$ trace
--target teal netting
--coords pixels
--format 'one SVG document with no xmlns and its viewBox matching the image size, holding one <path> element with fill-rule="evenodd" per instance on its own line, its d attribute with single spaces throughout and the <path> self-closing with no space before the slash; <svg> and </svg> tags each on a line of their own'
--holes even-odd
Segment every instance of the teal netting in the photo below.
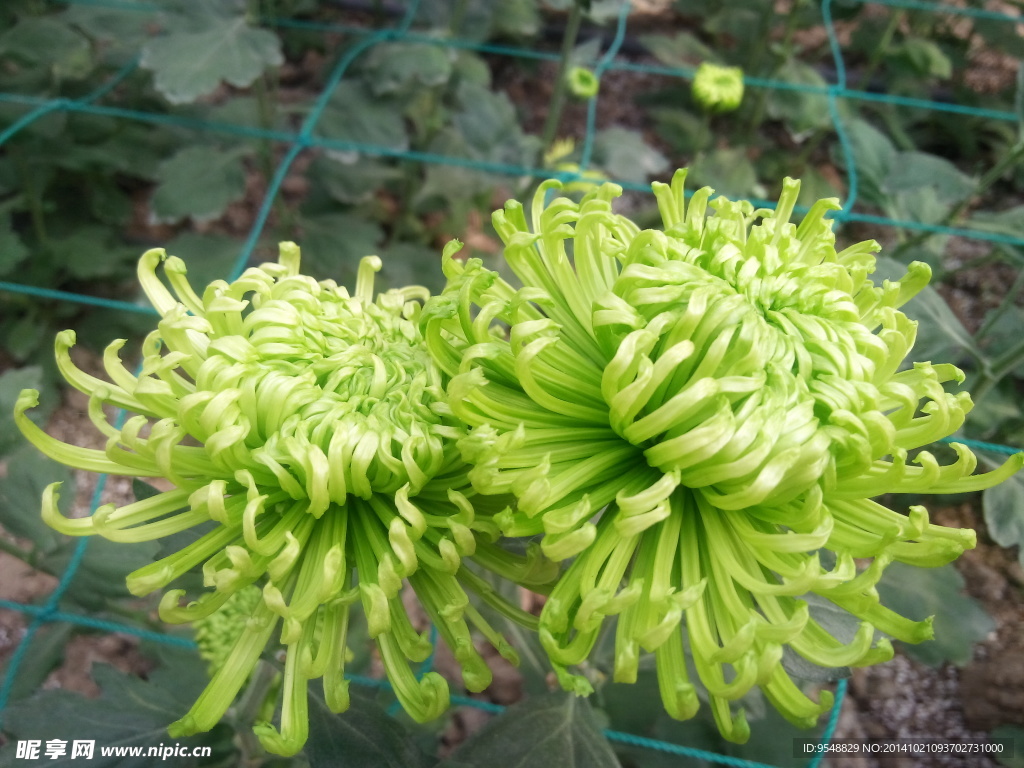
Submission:
<svg viewBox="0 0 1024 768">
<path fill-rule="evenodd" d="M 391 41 L 413 42 L 522 59 L 558 59 L 558 54 L 464 39 L 426 35 L 412 30 L 420 1 L 411 0 L 397 26 L 375 30 L 346 25 L 316 23 L 287 19 L 266 19 L 269 25 L 360 36 L 336 63 L 325 86 L 297 133 L 111 106 L 99 103 L 139 65 L 133 60 L 99 89 L 78 99 L 45 99 L 13 93 L 0 93 L 0 101 L 23 105 L 30 110 L 0 133 L 0 146 L 28 125 L 53 112 L 83 113 L 280 143 L 288 147 L 273 176 L 252 227 L 229 277 L 238 277 L 252 258 L 281 185 L 297 157 L 307 149 L 328 149 L 430 164 L 443 164 L 514 177 L 579 179 L 590 164 L 593 152 L 599 97 L 589 100 L 579 171 L 571 172 L 482 161 L 425 152 L 401 151 L 368 143 L 335 140 L 316 134 L 316 126 L 331 96 L 355 59 L 379 43 Z M 744 78 L 748 88 L 798 91 L 825 96 L 847 174 L 847 196 L 835 217 L 840 222 L 859 222 L 1024 247 L 1024 238 L 1001 233 L 886 217 L 856 210 L 858 195 L 857 163 L 839 107 L 842 102 L 879 102 L 894 106 L 1011 122 L 1019 121 L 1016 113 L 865 91 L 848 87 L 843 53 L 832 19 L 832 0 L 819 0 L 835 70 L 835 81 L 826 87 L 752 77 Z M 60 610 L 60 600 L 75 577 L 89 540 L 81 539 L 56 588 L 43 605 L 27 605 L 0 599 L 0 608 L 19 611 L 32 619 L 10 661 L 0 689 L 0 718 L 9 700 L 21 663 L 35 635 L 48 623 L 65 622 L 105 632 L 121 632 L 161 643 L 193 647 L 191 640 Z M 615 70 L 692 80 L 694 68 L 660 66 L 617 59 L 626 34 L 631 4 L 624 0 L 617 18 L 614 36 L 594 67 L 596 77 Z M 743 768 L 772 768 L 764 764 L 607 729 L 606 738 L 619 743 Z M 154 313 L 151 309 L 127 302 L 1 281 L 0 291 L 137 313 Z M 852 0 L 895 8 L 965 16 L 1010 24 L 1020 23 L 1024 16 L 913 0 Z M 141 13 L 154 13 L 159 6 L 131 0 L 67 0 L 68 4 L 91 5 Z M 821 739 L 826 742 L 832 738 L 846 689 L 845 680 L 836 685 L 836 701 Z M 499 714 L 505 708 L 471 698 L 452 695 L 452 703 Z M 1000 453 L 1016 454 L 1017 450 L 1003 445 L 958 439 L 975 448 Z M 351 674 L 353 683 L 386 689 L 388 682 Z M 90 502 L 93 512 L 99 506 L 106 479 L 101 477 Z M 649 193 L 648 186 L 618 181 L 626 189 Z M 420 676 L 430 670 L 433 657 L 420 666 Z M 817 768 L 821 756 L 808 761 L 809 768 Z M 771 201 L 754 200 L 757 205 L 772 207 Z"/>
</svg>

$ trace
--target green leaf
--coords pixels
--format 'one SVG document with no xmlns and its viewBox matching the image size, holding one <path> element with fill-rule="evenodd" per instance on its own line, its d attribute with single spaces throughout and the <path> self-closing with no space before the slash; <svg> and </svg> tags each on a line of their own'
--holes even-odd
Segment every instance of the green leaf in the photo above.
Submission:
<svg viewBox="0 0 1024 768">
<path fill-rule="evenodd" d="M 187 673 L 188 664 L 173 670 L 157 669 L 146 682 L 105 665 L 93 665 L 92 675 L 101 691 L 99 699 L 89 700 L 76 693 L 60 689 L 43 691 L 32 697 L 10 705 L 5 711 L 4 728 L 11 740 L 0 750 L 0 765 L 77 766 L 84 761 L 80 758 L 72 759 L 70 747 L 74 740 L 94 740 L 96 747 L 94 757 L 84 763 L 98 768 L 148 768 L 157 762 L 144 751 L 141 756 L 101 757 L 99 747 L 140 746 L 146 748 L 173 742 L 167 736 L 166 726 L 183 715 L 201 689 L 196 687 L 196 676 Z M 66 755 L 57 759 L 47 759 L 42 749 L 38 761 L 14 760 L 16 742 L 20 739 L 52 740 L 60 739 L 68 742 Z M 214 742 L 216 734 L 201 734 L 174 740 L 184 746 L 193 747 Z M 208 764 L 203 758 L 175 758 L 174 766 L 186 768 Z M 202 671 L 202 664 L 193 652 L 191 665 Z"/>
<path fill-rule="evenodd" d="M 309 737 L 303 751 L 311 768 L 426 768 L 435 762 L 421 751 L 413 737 L 399 721 L 389 715 L 371 699 L 354 692 L 349 710 L 339 715 L 330 711 L 323 700 L 314 694 L 309 693 Z"/>
<path fill-rule="evenodd" d="M 239 149 L 223 150 L 208 146 L 195 146 L 185 148 L 160 165 L 159 174 L 160 183 L 152 195 L 152 206 L 155 214 L 161 221 L 174 222 L 190 217 L 198 221 L 214 219 L 221 215 L 229 204 L 243 196 L 245 189 L 245 176 Z"/>
<path fill-rule="evenodd" d="M 996 543 L 1003 547 L 1019 546 L 1018 557 L 1024 565 L 1024 508 L 1024 481 L 1019 473 L 995 487 L 985 490 L 982 497 L 985 520 L 989 534 Z"/>
<path fill-rule="evenodd" d="M 73 500 L 75 484 L 70 470 L 43 455 L 33 446 L 26 444 L 8 456 L 6 476 L 0 478 L 0 525 L 13 535 L 30 540 L 39 553 L 56 553 L 66 540 L 43 522 L 40 514 L 42 493 L 46 486 L 53 482 L 63 482 L 59 508 L 63 514 L 68 514 Z"/>
<path fill-rule="evenodd" d="M 995 627 L 994 621 L 977 601 L 963 593 L 964 579 L 952 565 L 933 568 L 922 568 L 895 562 L 888 566 L 877 586 L 882 602 L 889 608 L 914 620 L 921 620 L 934 615 L 934 639 L 917 645 L 906 644 L 904 648 L 908 655 L 930 666 L 936 666 L 949 661 L 961 667 L 970 661 L 974 644 L 985 638 Z"/>
<path fill-rule="evenodd" d="M 920 77 L 934 77 L 946 79 L 952 76 L 952 63 L 942 50 L 935 42 L 921 38 L 910 38 L 895 50 L 896 55 L 905 60 L 913 72 Z"/>
<path fill-rule="evenodd" d="M 49 253 L 53 265 L 65 268 L 72 277 L 84 279 L 94 279 L 126 274 L 128 266 L 135 262 L 139 254 L 135 248 L 115 242 L 111 229 L 98 224 L 92 224 L 77 228 L 68 236 L 61 238 L 51 238 Z"/>
<path fill-rule="evenodd" d="M 451 76 L 454 56 L 453 52 L 441 46 L 418 43 L 380 43 L 372 48 L 364 63 L 374 94 L 392 93 L 412 87 L 436 87 L 445 84 Z"/>
<path fill-rule="evenodd" d="M 817 129 L 831 126 L 831 119 L 826 96 L 822 93 L 783 89 L 771 89 L 766 102 L 766 111 L 771 118 L 782 121 L 794 138 L 801 140 Z M 822 76 L 809 64 L 791 58 L 786 60 L 776 72 L 774 78 L 794 85 L 824 89 L 829 86 Z"/>
<path fill-rule="evenodd" d="M 619 764 L 608 742 L 603 735 L 588 700 L 566 692 L 557 692 L 534 697 L 511 707 L 462 744 L 448 760 L 442 762 L 437 768 L 453 768 L 457 766 L 515 766 L 519 768 L 617 768 Z"/>
<path fill-rule="evenodd" d="M 933 190 L 938 200 L 947 204 L 955 203 L 973 192 L 976 183 L 947 160 L 924 152 L 909 151 L 900 152 L 891 166 L 883 184 L 883 191 L 892 194 L 903 192 L 910 192 L 915 195 L 919 195 L 926 189 Z"/>
<path fill-rule="evenodd" d="M 538 4 L 533 0 L 504 0 L 503 2 L 495 4 L 492 22 L 492 31 L 495 36 L 505 36 L 522 38 L 535 36 L 540 31 L 541 19 Z"/>
<path fill-rule="evenodd" d="M 355 274 L 360 260 L 363 256 L 376 254 L 384 235 L 378 224 L 363 217 L 349 213 L 328 213 L 311 216 L 302 216 L 299 221 L 303 234 L 301 241 L 303 273 L 322 279 L 329 278 L 346 285 Z"/>
<path fill-rule="evenodd" d="M 283 62 L 280 41 L 274 33 L 249 26 L 243 16 L 211 19 L 204 29 L 197 31 L 177 31 L 151 40 L 142 48 L 141 65 L 154 73 L 154 86 L 172 104 L 189 103 L 213 92 L 223 81 L 240 88 L 248 87 L 269 67 L 280 66 Z"/>
<path fill-rule="evenodd" d="M 1024 238 L 1024 204 L 1009 209 L 997 212 L 979 211 L 972 215 L 970 223 L 977 228 L 990 232 L 1016 237 Z"/>
<path fill-rule="evenodd" d="M 656 34 L 640 35 L 640 41 L 657 60 L 669 66 L 678 67 L 695 66 L 705 61 L 709 61 L 713 63 L 721 63 L 721 59 L 716 55 L 714 51 L 698 39 L 692 32 L 682 31 L 674 35 Z"/>
<path fill-rule="evenodd" d="M 217 279 L 228 279 L 242 251 L 242 243 L 234 238 L 213 234 L 200 234 L 193 232 L 184 232 L 165 244 L 167 253 L 180 257 L 186 264 L 188 281 L 201 296 L 204 288 L 211 282 Z"/>
<path fill-rule="evenodd" d="M 666 157 L 646 143 L 639 132 L 616 126 L 598 132 L 595 137 L 593 155 L 595 164 L 601 168 L 613 179 L 626 182 L 645 183 L 652 176 L 662 173 L 668 169 L 669 163 Z"/>
<path fill-rule="evenodd" d="M 26 698 L 40 688 L 50 673 L 60 665 L 64 658 L 64 650 L 76 627 L 68 622 L 46 623 L 37 630 L 21 659 L 10 694 L 9 702 L 15 702 Z"/>
<path fill-rule="evenodd" d="M 1 216 L 0 221 L 0 277 L 11 274 L 20 263 L 29 255 L 29 251 L 20 238 L 13 230 L 9 216 Z"/>
<path fill-rule="evenodd" d="M 990 735 L 994 739 L 1011 739 L 1014 745 L 1013 756 L 1007 755 L 996 756 L 996 760 L 999 764 L 1008 768 L 1024 768 L 1024 732 L 1024 727 L 1017 725 L 1000 725 L 993 730 Z"/>
<path fill-rule="evenodd" d="M 861 184 L 861 191 L 865 199 L 876 204 L 881 204 L 885 196 L 883 185 L 895 163 L 897 150 L 884 134 L 865 121 L 857 119 L 848 121 L 846 125 L 847 134 L 851 144 Z"/>
<path fill-rule="evenodd" d="M 76 30 L 52 17 L 39 16 L 24 18 L 0 37 L 0 57 L 9 57 L 30 67 L 45 67 L 55 79 L 81 79 L 88 75 L 93 68 L 92 51 L 88 39 Z"/>
<path fill-rule="evenodd" d="M 112 602 L 135 599 L 127 589 L 125 579 L 129 573 L 151 563 L 160 546 L 154 541 L 127 544 L 114 542 L 98 537 L 92 537 L 88 541 L 83 557 L 63 598 L 88 611 L 98 612 L 104 610 Z M 80 540 L 76 539 L 67 543 L 54 553 L 43 558 L 38 565 L 40 569 L 59 577 L 64 573 Z"/>
<path fill-rule="evenodd" d="M 408 139 L 402 113 L 402 104 L 399 100 L 376 97 L 362 80 L 343 80 L 336 88 L 317 123 L 317 132 L 325 138 L 354 143 L 373 145 L 395 150 L 404 150 L 408 148 Z"/>
<path fill-rule="evenodd" d="M 324 190 L 334 199 L 346 205 L 369 201 L 384 184 L 401 178 L 401 172 L 396 168 L 374 158 L 359 157 L 353 162 L 343 162 L 331 156 L 317 156 L 311 164 L 308 173 L 309 178 L 323 186 Z"/>
<path fill-rule="evenodd" d="M 731 197 L 741 197 L 750 196 L 754 191 L 758 183 L 754 166 L 746 154 L 745 148 L 731 148 L 715 149 L 700 157 L 692 166 L 693 183 L 697 186 L 711 186 L 716 192 Z"/>
</svg>

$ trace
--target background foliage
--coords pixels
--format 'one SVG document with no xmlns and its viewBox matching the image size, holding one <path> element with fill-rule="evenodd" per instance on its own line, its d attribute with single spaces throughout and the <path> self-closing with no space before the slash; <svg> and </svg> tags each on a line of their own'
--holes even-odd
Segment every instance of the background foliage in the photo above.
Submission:
<svg viewBox="0 0 1024 768">
<path fill-rule="evenodd" d="M 0 309 L 0 523 L 0 550 L 58 578 L 75 559 L 75 578 L 54 597 L 40 596 L 27 616 L 43 616 L 17 657 L 20 672 L 3 684 L 5 737 L 93 738 L 102 744 L 154 744 L 202 686 L 202 668 L 184 635 L 175 646 L 143 641 L 146 679 L 104 666 L 93 670 L 102 698 L 92 703 L 66 690 L 37 691 L 64 659 L 70 640 L 120 624 L 142 636 L 162 630 L 149 603 L 129 598 L 122 575 L 153 558 L 157 544 L 113 545 L 98 539 L 83 549 L 46 528 L 35 514 L 43 485 L 71 474 L 21 444 L 10 420 L 15 396 L 26 385 L 44 390 L 43 419 L 62 402 L 50 350 L 54 332 L 72 326 L 94 351 L 115 336 L 138 337 L 154 319 L 137 295 L 133 266 L 140 252 L 157 244 L 186 259 L 195 285 L 228 276 L 270 254 L 281 238 L 301 242 L 306 271 L 350 284 L 358 257 L 373 252 L 385 257 L 384 281 L 438 286 L 440 245 L 458 235 L 475 255 L 501 266 L 488 214 L 507 197 L 524 195 L 538 178 L 583 170 L 638 190 L 676 166 L 690 165 L 694 180 L 730 195 L 772 199 L 785 175 L 803 178 L 802 204 L 827 195 L 850 199 L 842 240 L 876 237 L 887 246 L 878 277 L 898 276 L 912 259 L 930 263 L 937 279 L 908 309 L 921 322 L 916 358 L 956 361 L 967 369 L 979 405 L 964 433 L 968 438 L 1024 446 L 1021 382 L 1024 377 L 1024 270 L 1024 69 L 1024 42 L 1015 25 L 972 0 L 956 15 L 910 3 L 731 0 L 656 4 L 655 13 L 634 12 L 625 39 L 615 38 L 618 0 L 424 1 L 405 29 L 405 3 L 286 0 L 157 0 L 149 2 L 9 0 L 0 7 Z M 522 685 L 528 695 L 438 763 L 437 744 L 446 722 L 420 727 L 391 711 L 393 696 L 367 677 L 349 713 L 338 717 L 314 700 L 305 755 L 292 761 L 262 757 L 245 734 L 244 711 L 196 742 L 213 745 L 216 764 L 484 767 L 520 755 L 519 766 L 675 765 L 678 757 L 630 744 L 620 731 L 785 766 L 793 763 L 790 727 L 756 697 L 745 704 L 758 721 L 749 745 L 725 745 L 708 717 L 678 724 L 660 712 L 653 667 L 633 686 L 605 684 L 590 703 L 549 691 L 539 648 L 524 640 Z M 926 663 L 965 663 L 993 623 L 978 602 L 962 594 L 963 579 L 952 566 L 929 571 L 893 567 L 880 587 L 892 607 L 937 614 L 938 640 L 907 651 Z M 743 67 L 748 91 L 738 111 L 711 117 L 690 96 L 690 75 L 702 60 Z M 998 546 L 1019 546 L 1024 536 L 1024 481 L 1015 479 L 983 494 L 986 529 Z M 572 101 L 558 73 L 573 65 L 598 69 L 602 88 L 595 105 Z M 622 201 L 642 223 L 653 217 L 651 197 L 637 193 Z M 354 671 L 372 676 L 372 658 L 356 633 Z M 802 676 L 821 684 L 849 671 L 807 668 Z M 844 68 L 837 69 L 826 32 L 840 36 Z M 599 680 L 610 670 L 610 653 L 590 671 Z M 829 88 L 843 76 L 848 89 L 838 101 Z M 0 748 L 0 766 L 14 761 L 10 744 Z"/>
</svg>

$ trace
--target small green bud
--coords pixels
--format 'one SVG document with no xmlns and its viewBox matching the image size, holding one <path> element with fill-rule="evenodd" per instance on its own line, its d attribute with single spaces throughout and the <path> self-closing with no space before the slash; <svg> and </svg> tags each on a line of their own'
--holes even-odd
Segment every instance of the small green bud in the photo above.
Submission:
<svg viewBox="0 0 1024 768">
<path fill-rule="evenodd" d="M 711 113 L 722 113 L 735 110 L 740 104 L 744 94 L 743 71 L 738 67 L 724 67 L 708 62 L 703 62 L 698 69 L 692 85 L 693 97 L 704 110 Z"/>
</svg>

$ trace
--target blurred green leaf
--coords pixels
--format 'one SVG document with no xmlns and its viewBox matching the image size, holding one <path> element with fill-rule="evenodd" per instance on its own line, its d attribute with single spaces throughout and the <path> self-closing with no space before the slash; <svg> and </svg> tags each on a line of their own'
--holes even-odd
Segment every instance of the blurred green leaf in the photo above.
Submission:
<svg viewBox="0 0 1024 768">
<path fill-rule="evenodd" d="M 299 223 L 303 233 L 301 240 L 303 273 L 322 279 L 329 278 L 346 285 L 355 274 L 360 260 L 363 256 L 376 254 L 384 233 L 376 223 L 354 213 L 327 213 L 313 216 L 301 216 Z"/>
<path fill-rule="evenodd" d="M 350 709 L 339 715 L 330 711 L 322 699 L 310 692 L 309 697 L 309 737 L 303 752 L 311 768 L 427 768 L 435 763 L 416 744 L 413 737 L 399 721 L 389 715 L 371 699 L 354 693 Z"/>
<path fill-rule="evenodd" d="M 33 446 L 26 443 L 8 456 L 6 476 L 0 478 L 0 525 L 13 535 L 31 541 L 38 553 L 57 553 L 66 540 L 43 522 L 40 514 L 42 493 L 46 486 L 53 482 L 63 482 L 59 508 L 63 514 L 68 514 L 74 497 L 74 483 L 70 470 L 43 455 Z"/>
<path fill-rule="evenodd" d="M 817 129 L 830 126 L 832 121 L 828 107 L 827 98 L 823 92 L 819 93 L 787 89 L 773 89 L 768 92 L 766 103 L 766 112 L 771 118 L 782 121 L 795 139 L 801 140 Z M 799 87 L 824 89 L 828 89 L 828 84 L 820 74 L 812 66 L 796 59 L 791 58 L 786 60 L 774 74 L 774 78 Z"/>
<path fill-rule="evenodd" d="M 593 154 L 594 164 L 603 169 L 611 178 L 622 181 L 638 183 L 645 183 L 652 177 L 668 170 L 669 163 L 666 157 L 646 143 L 639 132 L 616 126 L 598 132 L 595 137 Z"/>
<path fill-rule="evenodd" d="M 211 234 L 202 234 L 186 231 L 166 243 L 165 247 L 168 254 L 178 256 L 186 263 L 188 281 L 201 296 L 205 286 L 217 279 L 228 279 L 241 253 L 243 246 L 241 241 L 223 235 Z"/>
<path fill-rule="evenodd" d="M 202 30 L 194 31 L 176 31 L 150 40 L 142 49 L 141 65 L 153 72 L 155 88 L 172 104 L 190 103 L 214 91 L 222 81 L 241 88 L 248 87 L 268 68 L 281 65 L 283 61 L 280 42 L 276 35 L 266 30 L 251 27 L 243 15 L 223 18 L 210 18 Z"/>
<path fill-rule="evenodd" d="M 402 113 L 402 101 L 376 96 L 362 80 L 343 80 L 335 89 L 317 124 L 317 132 L 326 138 L 340 141 L 379 146 L 394 150 L 408 150 L 408 139 Z"/>
<path fill-rule="evenodd" d="M 974 644 L 985 638 L 995 627 L 995 623 L 978 601 L 963 593 L 964 579 L 951 564 L 935 568 L 922 568 L 895 562 L 887 567 L 877 586 L 883 605 L 918 622 L 934 615 L 934 639 L 915 645 L 905 644 L 904 649 L 908 655 L 930 666 L 937 666 L 948 661 L 962 667 L 970 661 Z"/>
<path fill-rule="evenodd" d="M 984 491 L 982 499 L 985 519 L 989 534 L 996 543 L 1003 547 L 1019 546 L 1018 557 L 1024 565 L 1024 481 L 1019 473 L 999 484 Z"/>
<path fill-rule="evenodd" d="M 454 52 L 441 46 L 418 43 L 394 42 L 375 45 L 367 55 L 364 66 L 372 91 L 377 94 L 391 93 L 413 87 L 435 87 L 446 83 L 452 74 Z"/>
<path fill-rule="evenodd" d="M 993 739 L 1013 739 L 1014 748 L 1012 756 L 1005 754 L 996 757 L 996 761 L 1001 765 L 1010 768 L 1024 768 L 1024 733 L 1024 727 L 1017 725 L 1001 725 L 994 729 L 990 734 Z"/>
<path fill-rule="evenodd" d="M 77 228 L 64 238 L 52 238 L 49 246 L 53 265 L 66 270 L 74 278 L 91 279 L 109 277 L 119 273 L 124 274 L 139 255 L 135 249 L 117 241 L 111 228 L 98 224 L 87 224 Z"/>
<path fill-rule="evenodd" d="M 971 225 L 982 230 L 1015 237 L 1024 238 L 1024 204 L 998 212 L 978 211 L 973 214 L 970 220 Z"/>
<path fill-rule="evenodd" d="M 919 77 L 933 77 L 944 79 L 951 77 L 952 73 L 952 63 L 939 46 L 933 41 L 918 37 L 914 37 L 906 40 L 893 51 L 894 55 L 905 61 L 914 74 Z"/>
<path fill-rule="evenodd" d="M 221 215 L 229 204 L 243 196 L 245 189 L 245 175 L 242 163 L 242 153 L 237 149 L 226 150 L 200 145 L 185 148 L 161 164 L 158 176 L 160 182 L 152 196 L 153 213 L 162 221 L 173 222 L 190 217 L 198 221 L 214 219 Z"/>
<path fill-rule="evenodd" d="M 17 267 L 29 254 L 29 250 L 12 228 L 9 216 L 0 216 L 0 277 L 6 276 L 13 272 Z"/>
<path fill-rule="evenodd" d="M 899 152 L 889 170 L 883 185 L 883 191 L 892 194 L 903 192 L 919 194 L 926 189 L 933 190 L 939 201 L 950 204 L 957 202 L 973 192 L 976 183 L 946 159 L 928 153 L 913 151 Z"/>
<path fill-rule="evenodd" d="M 93 67 L 92 50 L 88 39 L 70 26 L 53 17 L 39 16 L 30 16 L 24 18 L 0 37 L 0 57 L 9 57 L 29 67 L 44 67 L 56 79 L 81 79 L 88 75 Z"/>
<path fill-rule="evenodd" d="M 50 673 L 60 665 L 64 659 L 64 650 L 76 627 L 70 623 L 56 622 L 42 625 L 38 628 L 20 661 L 8 701 L 8 705 L 26 698 L 41 687 Z M 0 765 L 4 761 L 0 754 Z"/>
<path fill-rule="evenodd" d="M 732 198 L 751 196 L 757 183 L 756 171 L 753 164 L 747 156 L 744 148 L 715 149 L 703 155 L 693 163 L 691 170 L 694 186 L 710 186 L 718 193 Z"/>
<path fill-rule="evenodd" d="M 146 748 L 167 742 L 167 725 L 183 715 L 200 691 L 197 676 L 186 671 L 191 667 L 202 671 L 203 666 L 193 652 L 189 663 L 179 665 L 175 669 L 157 668 L 146 681 L 101 664 L 93 665 L 92 676 L 101 690 L 99 699 L 89 700 L 76 693 L 60 689 L 43 691 L 9 706 L 5 711 L 4 730 L 12 737 L 0 751 L 0 765 L 77 766 L 83 761 L 71 758 L 71 742 L 77 739 L 94 741 L 97 746 L 141 746 Z M 66 754 L 58 759 L 47 759 L 42 749 L 38 761 L 14 760 L 16 743 L 18 739 L 63 740 L 68 741 Z M 86 763 L 101 768 L 148 768 L 154 764 L 154 758 L 145 755 L 101 758 L 97 747 L 93 758 Z M 215 742 L 217 733 L 181 738 L 175 742 L 192 747 Z M 209 764 L 204 759 L 178 757 L 174 765 L 189 768 Z"/>
<path fill-rule="evenodd" d="M 441 762 L 437 768 L 453 768 L 465 766 L 516 766 L 520 768 L 617 768 L 619 764 L 608 742 L 603 735 L 588 700 L 566 692 L 558 692 L 533 697 L 511 707 L 458 747 L 449 759 Z"/>
<path fill-rule="evenodd" d="M 678 67 L 695 66 L 705 61 L 720 63 L 721 59 L 716 55 L 714 51 L 698 39 L 692 32 L 682 31 L 674 35 L 660 34 L 649 34 L 640 36 L 640 41 L 657 60 L 669 66 Z"/>
<path fill-rule="evenodd" d="M 69 601 L 88 611 L 97 612 L 103 611 L 113 602 L 136 599 L 127 589 L 125 582 L 126 576 L 133 571 L 151 563 L 160 547 L 159 543 L 154 541 L 127 544 L 96 537 L 88 539 L 84 555 L 63 596 L 64 600 Z M 80 539 L 65 542 L 57 551 L 44 557 L 38 563 L 39 568 L 58 577 L 64 575 Z"/>
<path fill-rule="evenodd" d="M 333 199 L 345 204 L 354 204 L 370 200 L 380 189 L 383 185 L 401 177 L 401 171 L 375 158 L 360 156 L 353 162 L 343 162 L 331 156 L 317 156 L 311 164 L 308 173 L 310 180 L 320 184 Z"/>
</svg>

